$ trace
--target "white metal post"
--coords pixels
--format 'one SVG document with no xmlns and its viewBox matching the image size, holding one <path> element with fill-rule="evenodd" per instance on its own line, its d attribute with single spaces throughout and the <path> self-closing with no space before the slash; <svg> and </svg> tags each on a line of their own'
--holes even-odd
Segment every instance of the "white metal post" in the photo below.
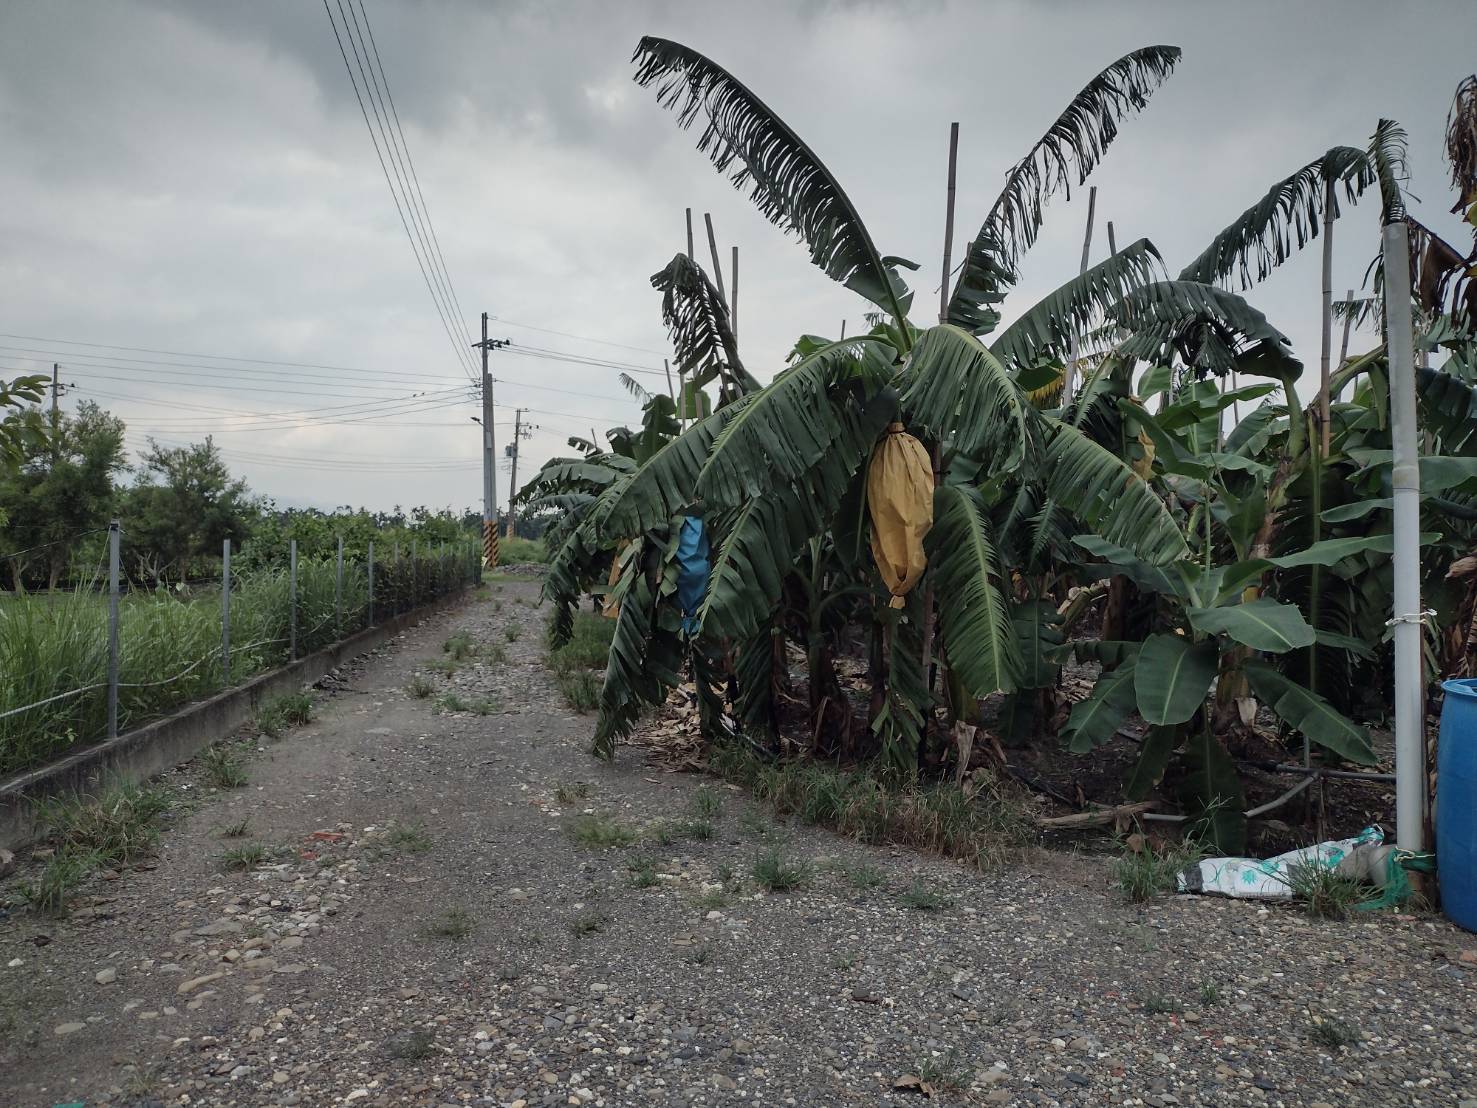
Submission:
<svg viewBox="0 0 1477 1108">
<path fill-rule="evenodd" d="M 107 690 L 107 738 L 117 738 L 118 726 L 119 645 L 120 641 L 119 626 L 120 614 L 119 593 L 121 529 L 117 519 L 110 521 L 109 532 L 109 600 Z"/>
<path fill-rule="evenodd" d="M 1422 619 L 1419 572 L 1419 510 L 1420 490 L 1408 230 L 1405 220 L 1396 220 L 1383 229 L 1383 264 L 1393 457 L 1394 540 L 1393 549 L 1394 589 L 1393 637 L 1394 643 L 1397 846 L 1417 852 L 1424 850 L 1424 813 L 1426 789 L 1424 762 L 1425 687 L 1422 656 Z"/>
<path fill-rule="evenodd" d="M 337 545 L 336 579 L 335 590 L 335 639 L 343 638 L 342 615 L 343 583 L 343 563 L 344 541 L 342 535 L 339 535 Z"/>
<path fill-rule="evenodd" d="M 290 543 L 290 660 L 296 661 L 298 642 L 297 567 L 297 543 L 294 538 Z"/>
<path fill-rule="evenodd" d="M 231 579 L 230 571 L 231 541 L 228 537 L 223 542 L 222 585 L 222 623 L 221 654 L 222 686 L 230 686 L 230 601 Z"/>
</svg>

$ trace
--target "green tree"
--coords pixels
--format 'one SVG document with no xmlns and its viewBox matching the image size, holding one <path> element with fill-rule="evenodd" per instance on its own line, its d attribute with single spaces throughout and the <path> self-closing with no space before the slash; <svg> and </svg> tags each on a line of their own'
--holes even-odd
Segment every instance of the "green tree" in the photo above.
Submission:
<svg viewBox="0 0 1477 1108">
<path fill-rule="evenodd" d="M 218 448 L 208 436 L 204 442 L 169 448 L 152 441 L 138 468 L 139 481 L 123 496 L 121 513 L 126 547 L 139 574 L 157 581 L 171 574 L 183 580 L 194 557 L 218 554 L 225 539 L 241 542 L 247 537 L 260 508 L 242 479 L 232 477 Z"/>
<path fill-rule="evenodd" d="M 21 463 L 10 473 L 0 473 L 0 517 L 9 517 L 0 527 L 3 545 L 10 551 L 42 547 L 33 554 L 8 559 L 14 589 L 23 589 L 29 572 L 44 567 L 47 587 L 54 588 L 65 572 L 77 547 L 67 539 L 106 524 L 114 497 L 116 476 L 124 467 L 124 422 L 91 402 L 84 402 L 74 415 L 62 416 L 46 434 L 24 434 Z"/>
</svg>

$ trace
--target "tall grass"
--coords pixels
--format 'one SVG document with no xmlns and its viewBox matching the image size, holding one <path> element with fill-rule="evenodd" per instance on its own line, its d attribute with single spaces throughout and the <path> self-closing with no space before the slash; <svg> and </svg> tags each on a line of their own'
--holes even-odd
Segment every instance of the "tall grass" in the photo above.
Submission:
<svg viewBox="0 0 1477 1108">
<path fill-rule="evenodd" d="M 85 687 L 89 691 L 0 719 L 0 775 L 37 766 L 66 752 L 73 745 L 98 740 L 106 732 L 107 596 L 96 589 L 0 599 L 0 713 Z M 165 590 L 125 593 L 119 604 L 119 728 L 124 730 L 223 687 L 221 664 L 221 600 L 219 590 L 193 590 L 186 594 Z M 230 680 L 234 683 L 288 661 L 291 612 L 289 570 L 273 567 L 232 576 Z M 298 569 L 298 654 L 319 649 L 367 626 L 368 580 L 365 565 L 345 565 L 341 617 L 336 614 L 334 561 L 300 561 Z M 425 602 L 454 588 L 467 568 L 463 559 L 422 555 L 413 566 L 407 552 L 398 564 L 375 565 L 375 615 L 379 620 L 416 602 Z"/>
<path fill-rule="evenodd" d="M 501 539 L 499 547 L 499 562 L 506 565 L 525 564 L 545 564 L 550 560 L 542 539 L 529 540 L 515 537 Z"/>
</svg>

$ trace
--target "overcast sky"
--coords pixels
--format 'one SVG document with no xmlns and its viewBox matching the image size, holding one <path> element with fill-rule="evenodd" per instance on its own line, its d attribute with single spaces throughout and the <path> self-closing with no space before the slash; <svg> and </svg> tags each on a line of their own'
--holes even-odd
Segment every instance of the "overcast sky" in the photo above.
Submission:
<svg viewBox="0 0 1477 1108">
<path fill-rule="evenodd" d="M 1087 79 L 1126 51 L 1155 43 L 1183 47 L 1179 69 L 1122 132 L 1096 175 L 1099 220 L 1112 219 L 1120 244 L 1147 235 L 1176 270 L 1272 183 L 1335 144 L 1365 145 L 1378 117 L 1394 117 L 1409 130 L 1415 214 L 1463 243 L 1454 217 L 1440 142 L 1453 88 L 1477 66 L 1477 3 L 867 3 L 364 3 L 462 318 L 451 323 L 458 342 L 473 342 L 484 309 L 513 347 L 494 355 L 499 445 L 507 443 L 516 406 L 531 408 L 519 482 L 575 435 L 639 419 L 613 367 L 563 363 L 534 352 L 553 351 L 659 371 L 639 380 L 656 387 L 667 344 L 649 277 L 684 246 L 683 208 L 712 213 L 726 271 L 729 246 L 740 246 L 740 348 L 751 371 L 768 380 L 798 334 L 856 330 L 867 305 L 811 267 L 805 249 L 763 220 L 711 167 L 650 92 L 631 83 L 630 53 L 643 33 L 676 38 L 737 74 L 810 143 L 850 193 L 882 251 L 917 259 L 915 323 L 931 319 L 942 241 L 948 123 L 961 122 L 956 256 L 976 230 L 1008 170 Z M 482 493 L 476 404 L 406 237 L 323 5 L 315 0 L 240 3 L 0 1 L 0 374 L 61 361 L 68 407 L 89 396 L 128 420 L 131 452 L 152 436 L 173 445 L 212 434 L 254 490 L 292 504 L 476 506 Z M 1317 365 L 1318 250 L 1307 251 L 1250 295 Z M 1012 301 L 1017 311 L 1076 270 L 1087 194 L 1055 202 Z M 1367 200 L 1336 227 L 1337 290 L 1358 286 L 1377 247 L 1377 203 Z"/>
</svg>

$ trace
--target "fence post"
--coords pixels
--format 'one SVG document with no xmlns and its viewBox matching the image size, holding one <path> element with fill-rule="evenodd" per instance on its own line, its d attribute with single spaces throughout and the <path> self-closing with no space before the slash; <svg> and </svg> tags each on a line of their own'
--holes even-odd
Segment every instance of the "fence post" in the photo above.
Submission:
<svg viewBox="0 0 1477 1108">
<path fill-rule="evenodd" d="M 450 591 L 447 577 L 446 546 L 444 542 L 440 544 L 438 556 L 438 594 L 443 595 Z"/>
<path fill-rule="evenodd" d="M 231 540 L 227 538 L 223 542 L 222 585 L 222 626 L 221 649 L 222 684 L 226 688 L 230 683 L 230 600 L 231 578 L 230 568 L 231 550 Z"/>
<path fill-rule="evenodd" d="M 393 545 L 393 563 L 398 574 L 401 570 L 400 549 L 400 545 L 397 538 Z M 399 611 L 398 607 L 392 599 L 392 614 Z"/>
<path fill-rule="evenodd" d="M 297 658 L 298 613 L 297 608 L 297 541 L 293 538 L 290 542 L 290 660 L 294 662 Z"/>
<path fill-rule="evenodd" d="M 412 541 L 410 607 L 412 609 L 416 608 L 418 603 L 418 539 Z"/>
<path fill-rule="evenodd" d="M 119 635 L 120 522 L 114 518 L 109 524 L 109 602 L 107 688 L 107 735 L 109 739 L 116 738 L 118 733 Z"/>
<path fill-rule="evenodd" d="M 367 581 L 368 589 L 367 612 L 367 627 L 372 627 L 374 622 L 374 544 L 372 539 L 368 543 L 367 566 Z"/>
<path fill-rule="evenodd" d="M 344 541 L 341 534 L 338 539 L 337 550 L 335 597 L 335 639 L 343 639 L 342 616 L 343 578 L 343 559 Z"/>
</svg>

